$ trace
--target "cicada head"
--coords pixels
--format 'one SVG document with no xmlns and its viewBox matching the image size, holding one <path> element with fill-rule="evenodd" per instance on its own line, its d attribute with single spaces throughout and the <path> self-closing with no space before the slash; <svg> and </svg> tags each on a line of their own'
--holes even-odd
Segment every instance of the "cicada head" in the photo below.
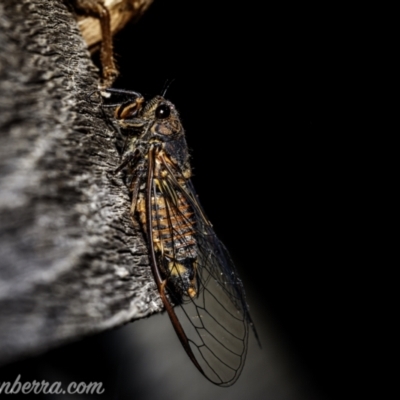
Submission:
<svg viewBox="0 0 400 400">
<path fill-rule="evenodd" d="M 181 124 L 178 112 L 172 103 L 160 96 L 156 96 L 145 105 L 140 117 L 149 122 L 149 127 L 147 131 L 150 135 L 150 141 L 157 142 L 167 142 L 178 139 L 184 135 L 184 131 Z"/>
</svg>

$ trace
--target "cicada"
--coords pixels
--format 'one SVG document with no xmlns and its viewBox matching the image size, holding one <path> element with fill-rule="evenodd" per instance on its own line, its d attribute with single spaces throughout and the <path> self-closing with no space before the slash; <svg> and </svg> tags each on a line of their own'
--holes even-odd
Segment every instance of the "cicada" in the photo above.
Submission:
<svg viewBox="0 0 400 400">
<path fill-rule="evenodd" d="M 157 96 L 148 101 L 139 93 L 109 88 L 108 92 L 126 96 L 127 100 L 117 106 L 114 115 L 123 129 L 127 131 L 127 139 L 122 161 L 116 172 L 126 170 L 132 199 L 130 213 L 133 223 L 139 222 L 147 240 L 152 270 L 157 287 L 163 303 L 178 337 L 188 356 L 200 372 L 210 381 L 221 386 L 230 386 L 238 379 L 245 362 L 250 326 L 258 338 L 251 319 L 245 297 L 244 288 L 230 255 L 215 233 L 200 204 L 191 180 L 191 169 L 185 135 L 178 112 L 173 104 L 162 96 Z"/>
</svg>

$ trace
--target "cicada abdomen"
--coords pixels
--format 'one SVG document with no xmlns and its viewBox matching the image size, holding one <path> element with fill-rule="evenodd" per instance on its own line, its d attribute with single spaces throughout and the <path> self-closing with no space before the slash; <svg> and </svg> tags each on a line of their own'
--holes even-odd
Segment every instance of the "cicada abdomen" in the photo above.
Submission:
<svg viewBox="0 0 400 400">
<path fill-rule="evenodd" d="M 196 230 L 196 222 L 194 212 L 191 205 L 181 192 L 172 186 L 168 179 L 169 172 L 163 164 L 167 158 L 162 150 L 155 154 L 155 164 L 153 180 L 153 187 L 151 191 L 151 211 L 152 229 L 151 233 L 158 264 L 165 279 L 175 295 L 173 301 L 178 302 L 184 299 L 185 294 L 193 298 L 197 293 L 196 273 L 197 243 L 195 238 Z M 139 192 L 136 208 L 142 226 L 147 232 L 147 224 L 146 191 Z"/>
</svg>

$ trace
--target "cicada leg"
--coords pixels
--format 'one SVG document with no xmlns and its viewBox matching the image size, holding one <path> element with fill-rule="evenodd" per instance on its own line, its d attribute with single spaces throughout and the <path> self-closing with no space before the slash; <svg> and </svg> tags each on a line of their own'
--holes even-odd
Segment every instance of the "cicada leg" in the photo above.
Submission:
<svg viewBox="0 0 400 400">
<path fill-rule="evenodd" d="M 100 56 L 102 67 L 102 84 L 103 88 L 111 87 L 114 81 L 118 75 L 118 71 L 115 64 L 113 54 L 112 34 L 111 32 L 110 15 L 108 10 L 104 4 L 104 0 L 72 0 L 71 2 L 77 11 L 94 18 L 98 19 L 100 23 L 102 36 L 102 41 L 101 45 Z"/>
</svg>

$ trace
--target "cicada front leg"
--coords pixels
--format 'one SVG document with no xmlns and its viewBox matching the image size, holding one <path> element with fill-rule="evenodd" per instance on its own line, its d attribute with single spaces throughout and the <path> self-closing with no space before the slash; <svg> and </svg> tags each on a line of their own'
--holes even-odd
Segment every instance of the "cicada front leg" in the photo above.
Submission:
<svg viewBox="0 0 400 400">
<path fill-rule="evenodd" d="M 77 12 L 98 19 L 100 23 L 102 38 L 100 53 L 100 58 L 102 66 L 102 89 L 110 88 L 118 75 L 118 71 L 114 61 L 110 14 L 104 3 L 104 0 L 70 0 Z"/>
</svg>

